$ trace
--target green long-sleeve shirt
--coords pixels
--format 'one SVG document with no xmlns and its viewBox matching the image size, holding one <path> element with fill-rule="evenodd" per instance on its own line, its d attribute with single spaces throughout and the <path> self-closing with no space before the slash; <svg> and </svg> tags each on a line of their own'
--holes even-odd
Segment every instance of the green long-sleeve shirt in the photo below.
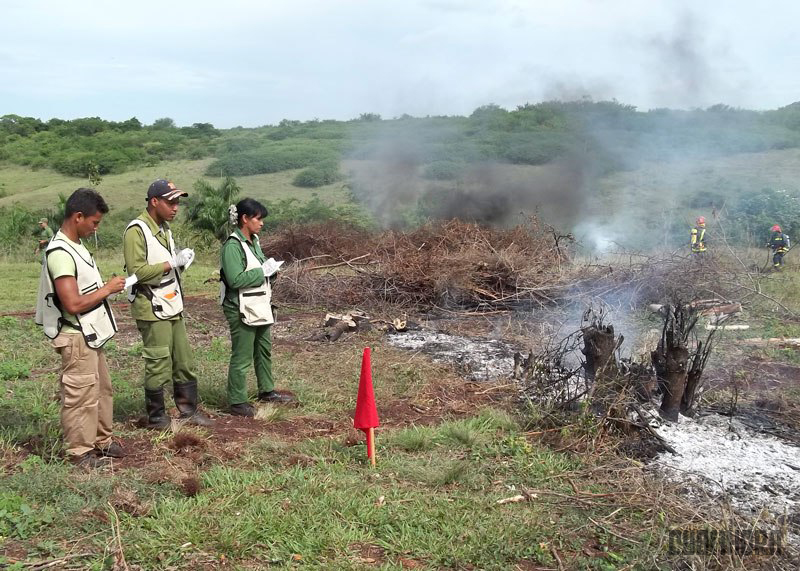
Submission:
<svg viewBox="0 0 800 571">
<path fill-rule="evenodd" d="M 165 273 L 163 263 L 147 264 L 147 250 L 145 238 L 140 228 L 135 226 L 126 230 L 123 239 L 123 249 L 126 271 L 128 276 L 136 274 L 139 284 L 150 285 L 158 285 Z M 138 293 L 131 307 L 132 317 L 137 320 L 150 321 L 155 321 L 159 320 L 153 313 L 151 302 L 142 293 Z M 167 233 L 169 229 L 168 223 L 164 222 L 162 226 L 157 225 L 146 209 L 137 219 L 145 222 L 161 244 L 169 248 Z M 170 319 L 178 319 L 177 315 Z"/>
<path fill-rule="evenodd" d="M 37 234 L 37 238 L 38 242 L 49 242 L 54 236 L 54 231 L 48 226 L 43 227 L 45 228 L 40 228 Z"/>
<path fill-rule="evenodd" d="M 225 305 L 238 307 L 238 289 L 258 286 L 262 284 L 265 276 L 261 267 L 246 271 L 246 258 L 238 240 L 228 239 L 223 245 L 221 253 L 221 270 L 224 277 L 226 286 Z M 261 264 L 267 260 L 261 249 L 258 237 L 254 235 L 247 241 L 247 245 Z M 244 241 L 244 236 L 238 228 L 234 231 Z"/>
</svg>

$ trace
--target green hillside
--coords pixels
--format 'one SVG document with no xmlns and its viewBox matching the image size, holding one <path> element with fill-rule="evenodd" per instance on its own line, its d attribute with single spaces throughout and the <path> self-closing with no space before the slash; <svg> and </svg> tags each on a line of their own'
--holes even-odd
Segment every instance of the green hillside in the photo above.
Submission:
<svg viewBox="0 0 800 571">
<path fill-rule="evenodd" d="M 660 109 L 643 112 L 615 101 L 550 101 L 506 110 L 493 105 L 482 106 L 468 116 L 383 119 L 368 113 L 353 121 L 281 121 L 278 125 L 220 130 L 207 123 L 179 128 L 167 117 L 147 127 L 134 119 L 117 123 L 95 118 L 47 121 L 10 115 L 0 116 L 0 210 L 16 204 L 34 213 L 54 209 L 60 195 L 91 183 L 106 194 L 114 210 L 121 213 L 139 208 L 149 181 L 165 176 L 190 191 L 195 181 L 205 178 L 217 186 L 222 176 L 234 176 L 243 193 L 272 203 L 293 198 L 298 205 L 318 196 L 316 204 L 366 207 L 376 224 L 406 228 L 433 218 L 460 218 L 501 225 L 517 222 L 521 214 L 537 212 L 550 224 L 596 243 L 617 242 L 626 246 L 647 247 L 682 243 L 690 220 L 700 213 L 732 224 L 734 239 L 752 242 L 765 226 L 780 222 L 791 235 L 800 232 L 800 200 L 796 184 L 800 158 L 800 103 L 761 113 L 719 105 L 687 111 Z"/>
</svg>

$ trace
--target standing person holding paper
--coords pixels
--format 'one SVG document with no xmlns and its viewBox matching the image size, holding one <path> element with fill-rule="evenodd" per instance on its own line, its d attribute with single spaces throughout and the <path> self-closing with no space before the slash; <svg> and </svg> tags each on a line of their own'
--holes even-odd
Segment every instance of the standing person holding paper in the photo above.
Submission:
<svg viewBox="0 0 800 571">
<path fill-rule="evenodd" d="M 116 334 L 117 327 L 107 298 L 123 290 L 123 277 L 113 277 L 107 283 L 103 281 L 95 260 L 81 241 L 95 233 L 103 217 L 109 209 L 104 199 L 93 189 L 79 188 L 66 201 L 63 224 L 53 239 L 45 246 L 45 259 L 41 274 L 35 321 L 42 326 L 53 347 L 61 356 L 60 380 L 61 422 L 68 460 L 84 468 L 102 467 L 109 458 L 121 458 L 125 455 L 120 445 L 112 439 L 113 403 L 111 379 L 103 348 L 104 344 Z"/>
<path fill-rule="evenodd" d="M 177 250 L 169 224 L 176 216 L 180 198 L 189 195 L 168 181 L 161 179 L 152 183 L 147 191 L 146 210 L 126 227 L 123 239 L 125 266 L 130 282 L 134 282 L 129 298 L 132 314 L 143 340 L 145 399 L 148 428 L 165 429 L 171 425 L 171 419 L 166 413 L 163 390 L 165 385 L 172 383 L 174 400 L 182 421 L 201 426 L 209 426 L 213 422 L 198 409 L 198 392 L 197 379 L 193 370 L 193 361 L 183 317 L 183 296 L 180 274 L 194 261 L 194 251 L 188 248 Z"/>
<path fill-rule="evenodd" d="M 258 234 L 268 213 L 262 204 L 252 198 L 245 198 L 229 208 L 229 220 L 236 228 L 223 244 L 221 255 L 221 301 L 223 312 L 230 327 L 232 346 L 228 375 L 228 396 L 231 414 L 238 416 L 255 417 L 255 409 L 248 401 L 246 374 L 252 362 L 255 366 L 259 401 L 286 404 L 297 403 L 295 396 L 275 391 L 272 370 L 272 357 L 271 328 L 274 318 L 271 303 L 271 285 L 282 263 L 271 258 L 267 260 L 261 249 Z"/>
</svg>

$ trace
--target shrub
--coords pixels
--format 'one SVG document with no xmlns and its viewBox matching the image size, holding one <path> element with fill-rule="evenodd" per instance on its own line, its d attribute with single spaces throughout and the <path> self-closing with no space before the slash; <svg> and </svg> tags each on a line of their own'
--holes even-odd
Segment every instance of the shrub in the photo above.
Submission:
<svg viewBox="0 0 800 571">
<path fill-rule="evenodd" d="M 301 143 L 270 143 L 255 150 L 224 155 L 210 165 L 206 171 L 206 176 L 244 176 L 260 174 L 266 174 L 306 167 L 323 162 L 338 162 L 338 155 L 335 149 L 335 142 L 321 141 L 306 141 Z"/>
<path fill-rule="evenodd" d="M 26 247 L 30 243 L 32 250 L 33 240 L 27 243 L 25 238 L 33 235 L 39 229 L 36 224 L 37 220 L 33 213 L 18 204 L 14 204 L 10 207 L 4 207 L 0 208 L 0 241 L 1 247 L 7 251 L 15 248 L 22 242 L 26 242 Z"/>
<path fill-rule="evenodd" d="M 336 182 L 342 178 L 339 168 L 338 162 L 330 161 L 309 167 L 303 170 L 296 175 L 292 183 L 294 186 L 308 188 L 315 188 Z"/>
<path fill-rule="evenodd" d="M 241 189 L 232 177 L 226 177 L 217 188 L 206 181 L 200 179 L 193 184 L 195 192 L 190 197 L 188 203 L 187 219 L 191 226 L 200 231 L 205 231 L 210 233 L 220 240 L 224 240 L 230 230 L 228 219 L 228 209 L 231 204 L 235 203 Z"/>
</svg>

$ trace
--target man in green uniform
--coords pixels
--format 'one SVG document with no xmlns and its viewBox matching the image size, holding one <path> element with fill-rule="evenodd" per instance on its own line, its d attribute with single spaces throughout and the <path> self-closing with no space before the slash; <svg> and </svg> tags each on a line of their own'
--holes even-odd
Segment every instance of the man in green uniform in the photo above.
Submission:
<svg viewBox="0 0 800 571">
<path fill-rule="evenodd" d="M 168 222 L 176 217 L 180 197 L 189 196 L 167 180 L 157 180 L 150 185 L 147 195 L 147 207 L 138 218 L 131 222 L 124 233 L 123 244 L 126 273 L 130 276 L 135 275 L 137 279 L 130 296 L 132 315 L 142 336 L 145 367 L 145 397 L 149 428 L 164 429 L 172 423 L 165 411 L 163 387 L 172 381 L 174 401 L 182 420 L 202 426 L 212 425 L 212 421 L 198 409 L 197 379 L 192 369 L 192 355 L 182 314 L 183 296 L 179 275 L 193 261 L 194 252 L 188 249 L 177 251 Z"/>
<path fill-rule="evenodd" d="M 38 223 L 40 229 L 37 233 L 37 245 L 34 252 L 34 256 L 38 256 L 39 252 L 44 250 L 54 235 L 53 230 L 49 227 L 47 218 L 41 218 Z"/>
</svg>

